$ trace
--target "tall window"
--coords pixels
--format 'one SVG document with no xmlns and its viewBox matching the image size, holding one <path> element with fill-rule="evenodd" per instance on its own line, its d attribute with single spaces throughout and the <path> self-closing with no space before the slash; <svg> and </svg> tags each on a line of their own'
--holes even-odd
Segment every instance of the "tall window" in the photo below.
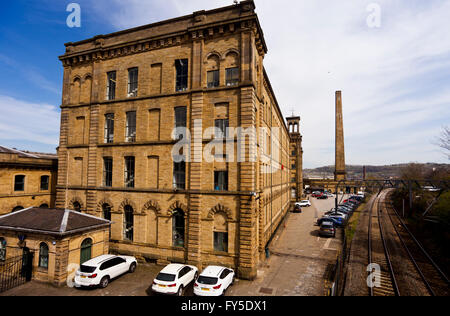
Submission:
<svg viewBox="0 0 450 316">
<path fill-rule="evenodd" d="M 175 128 L 186 128 L 187 126 L 187 108 L 185 107 L 178 107 L 176 108 L 175 109 Z M 176 139 L 179 140 L 183 138 L 183 134 L 178 132 L 176 134 Z"/>
<path fill-rule="evenodd" d="M 180 59 L 175 61 L 176 73 L 176 91 L 186 91 L 188 87 L 188 59 Z"/>
<path fill-rule="evenodd" d="M 229 86 L 234 86 L 239 84 L 239 68 L 235 67 L 237 68 L 230 68 L 226 69 L 226 85 Z"/>
<path fill-rule="evenodd" d="M 215 191 L 228 191 L 228 171 L 215 171 L 214 174 L 214 183 Z"/>
<path fill-rule="evenodd" d="M 185 215 L 183 211 L 178 209 L 176 211 L 175 209 L 172 219 L 172 224 L 173 242 L 173 246 L 176 247 L 184 247 L 185 231 Z"/>
<path fill-rule="evenodd" d="M 49 181 L 50 177 L 48 176 L 41 176 L 41 180 L 40 187 L 41 191 L 45 191 L 49 190 Z"/>
<path fill-rule="evenodd" d="M 177 163 L 175 161 L 174 165 L 173 176 L 173 180 L 174 188 L 184 190 L 186 187 L 185 183 L 186 179 L 186 165 L 184 161 L 183 162 Z"/>
<path fill-rule="evenodd" d="M 128 70 L 128 97 L 137 97 L 138 93 L 138 68 L 132 68 Z"/>
<path fill-rule="evenodd" d="M 136 140 L 136 112 L 132 111 L 134 112 L 127 112 L 126 117 L 126 142 L 135 142 Z"/>
<path fill-rule="evenodd" d="M 218 87 L 220 83 L 219 76 L 219 70 L 214 70 L 212 71 L 208 71 L 207 76 L 207 87 L 210 88 Z"/>
<path fill-rule="evenodd" d="M 107 100 L 113 100 L 115 99 L 116 85 L 116 71 L 112 71 L 107 73 Z"/>
<path fill-rule="evenodd" d="M 7 243 L 5 239 L 4 238 L 0 238 L 0 262 L 2 262 L 6 261 L 6 249 Z"/>
<path fill-rule="evenodd" d="M 89 239 L 86 239 L 82 242 L 80 252 L 80 263 L 81 265 L 88 261 L 92 258 L 92 239 L 88 238 Z"/>
<path fill-rule="evenodd" d="M 103 179 L 104 179 L 103 183 L 105 187 L 112 187 L 112 183 L 113 165 L 113 159 L 109 157 L 105 157 L 107 158 L 104 158 L 104 164 Z"/>
<path fill-rule="evenodd" d="M 128 188 L 134 188 L 135 186 L 135 157 L 125 157 L 125 187 Z"/>
<path fill-rule="evenodd" d="M 42 243 L 40 244 L 39 257 L 39 267 L 44 269 L 48 269 L 49 253 L 49 249 L 47 244 L 46 243 Z"/>
<path fill-rule="evenodd" d="M 227 119 L 217 119 L 219 120 L 215 120 L 215 126 L 218 130 L 220 134 L 216 135 L 217 138 L 223 138 L 227 137 L 227 130 L 229 127 L 229 120 Z"/>
<path fill-rule="evenodd" d="M 111 221 L 111 206 L 107 204 L 103 204 L 102 206 L 103 218 L 107 220 Z"/>
<path fill-rule="evenodd" d="M 225 214 L 223 213 L 217 213 L 214 217 L 214 233 L 213 239 L 214 237 L 214 251 L 221 252 L 228 252 L 228 227 L 227 218 Z"/>
<path fill-rule="evenodd" d="M 14 191 L 16 191 L 20 192 L 24 191 L 25 187 L 25 176 L 23 175 L 17 175 L 15 176 Z"/>
<path fill-rule="evenodd" d="M 105 115 L 105 126 L 104 139 L 104 143 L 113 143 L 114 139 L 114 114 L 112 113 L 110 113 Z"/>
<path fill-rule="evenodd" d="M 129 241 L 133 241 L 134 221 L 134 212 L 132 207 L 128 205 L 124 207 L 124 239 Z"/>
</svg>

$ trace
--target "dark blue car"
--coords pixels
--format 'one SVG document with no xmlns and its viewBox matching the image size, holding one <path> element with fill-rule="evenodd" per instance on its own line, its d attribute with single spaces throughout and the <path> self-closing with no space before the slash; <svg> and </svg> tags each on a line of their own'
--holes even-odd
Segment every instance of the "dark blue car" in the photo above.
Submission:
<svg viewBox="0 0 450 316">
<path fill-rule="evenodd" d="M 345 224 L 344 223 L 343 219 L 336 217 L 331 216 L 329 217 L 324 217 L 318 220 L 317 223 L 320 226 L 324 221 L 333 222 L 337 227 L 341 227 Z"/>
</svg>

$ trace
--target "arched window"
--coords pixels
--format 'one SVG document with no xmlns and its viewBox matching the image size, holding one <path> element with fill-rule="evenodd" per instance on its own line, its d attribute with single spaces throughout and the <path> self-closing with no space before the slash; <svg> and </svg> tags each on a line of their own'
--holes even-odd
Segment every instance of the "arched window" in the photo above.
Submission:
<svg viewBox="0 0 450 316">
<path fill-rule="evenodd" d="M 12 213 L 19 211 L 24 209 L 24 207 L 20 206 L 15 207 L 12 211 Z"/>
<path fill-rule="evenodd" d="M 7 243 L 5 239 L 0 237 L 0 262 L 2 262 L 6 261 L 6 249 Z"/>
<path fill-rule="evenodd" d="M 111 221 L 111 209 L 112 209 L 110 205 L 105 203 L 105 204 L 102 205 L 103 218 L 107 220 Z"/>
<path fill-rule="evenodd" d="M 228 227 L 227 218 L 226 214 L 222 213 L 217 213 L 214 217 L 214 233 L 213 231 L 214 237 L 214 251 L 221 252 L 228 252 Z"/>
<path fill-rule="evenodd" d="M 49 208 L 48 204 L 43 204 L 38 208 Z"/>
<path fill-rule="evenodd" d="M 75 201 L 74 203 L 73 201 L 73 207 L 75 211 L 80 212 L 81 212 L 81 204 L 79 202 Z"/>
<path fill-rule="evenodd" d="M 173 236 L 173 246 L 176 247 L 180 247 L 184 248 L 185 242 L 185 215 L 183 211 L 179 209 L 178 209 L 174 211 L 172 219 L 172 223 L 173 229 L 172 228 Z"/>
<path fill-rule="evenodd" d="M 88 238 L 83 241 L 81 245 L 80 262 L 81 265 L 86 262 L 90 260 L 92 255 L 92 239 Z"/>
<path fill-rule="evenodd" d="M 132 207 L 128 205 L 124 207 L 124 239 L 129 241 L 133 241 L 134 221 L 134 211 Z"/>
<path fill-rule="evenodd" d="M 39 257 L 39 267 L 41 268 L 48 269 L 49 253 L 49 249 L 47 244 L 46 243 L 42 243 L 40 244 Z"/>
</svg>

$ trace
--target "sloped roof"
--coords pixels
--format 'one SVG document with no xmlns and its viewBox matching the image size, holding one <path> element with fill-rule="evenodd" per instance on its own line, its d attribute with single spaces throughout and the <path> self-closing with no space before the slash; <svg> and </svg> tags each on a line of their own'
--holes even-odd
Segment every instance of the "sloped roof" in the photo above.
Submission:
<svg viewBox="0 0 450 316">
<path fill-rule="evenodd" d="M 31 152 L 27 151 L 23 151 L 15 149 L 12 149 L 4 146 L 0 146 L 0 154 L 16 154 L 20 157 L 25 158 L 48 159 L 57 159 L 58 157 L 56 154 L 46 153 Z"/>
<path fill-rule="evenodd" d="M 0 216 L 0 230 L 7 230 L 23 232 L 38 233 L 56 236 L 64 236 L 86 231 L 107 227 L 111 225 L 110 221 L 74 211 L 65 209 L 28 208 L 17 212 L 2 216 Z"/>
</svg>

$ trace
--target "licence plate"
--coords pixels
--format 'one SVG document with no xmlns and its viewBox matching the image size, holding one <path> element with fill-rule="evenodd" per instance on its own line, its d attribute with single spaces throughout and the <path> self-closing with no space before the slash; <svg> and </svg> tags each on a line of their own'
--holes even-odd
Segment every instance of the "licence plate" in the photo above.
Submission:
<svg viewBox="0 0 450 316">
<path fill-rule="evenodd" d="M 166 288 L 166 285 L 159 285 L 159 287 L 164 288 Z"/>
<path fill-rule="evenodd" d="M 208 288 L 202 288 L 203 291 L 210 291 L 210 289 Z"/>
<path fill-rule="evenodd" d="M 82 279 L 86 279 L 88 277 L 83 275 L 81 277 Z"/>
</svg>

